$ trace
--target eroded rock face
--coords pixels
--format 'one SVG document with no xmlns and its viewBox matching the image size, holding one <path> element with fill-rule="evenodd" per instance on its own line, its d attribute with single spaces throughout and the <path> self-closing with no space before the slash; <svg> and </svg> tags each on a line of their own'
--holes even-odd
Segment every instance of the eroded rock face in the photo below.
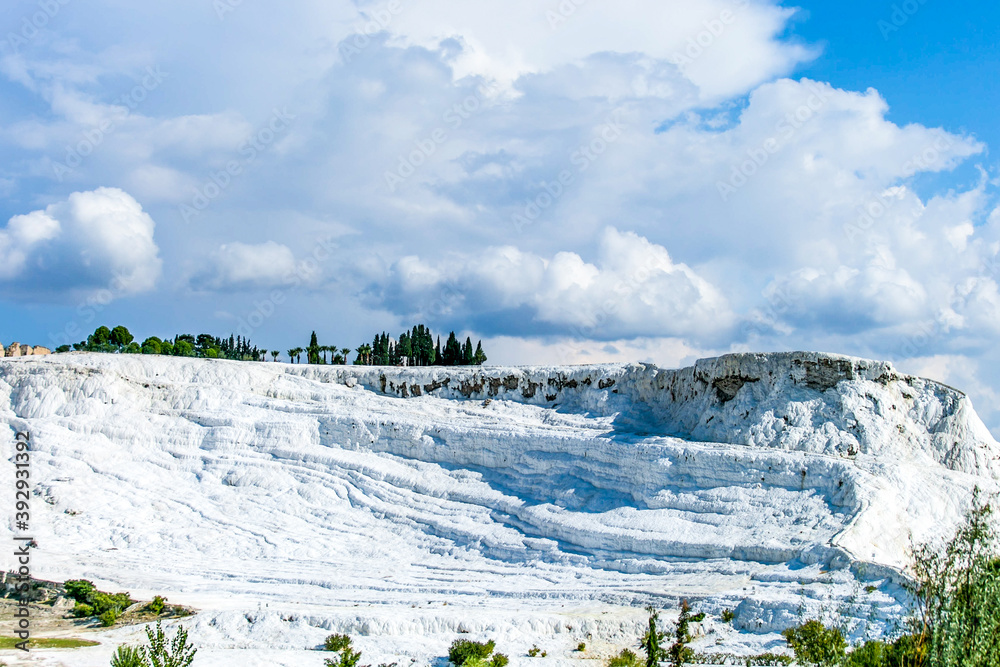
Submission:
<svg viewBox="0 0 1000 667">
<path fill-rule="evenodd" d="M 292 372 L 315 375 L 344 385 L 350 375 L 362 388 L 405 399 L 429 394 L 437 398 L 480 401 L 496 399 L 615 416 L 617 428 L 638 433 L 674 436 L 690 440 L 815 453 L 849 459 L 861 455 L 921 455 L 957 471 L 998 477 L 994 460 L 1000 459 L 1000 450 L 963 393 L 939 383 L 898 373 L 890 363 L 815 352 L 733 354 L 699 361 L 684 369 L 661 369 L 649 364 L 629 364 L 558 367 L 351 368 L 299 366 Z"/>
<path fill-rule="evenodd" d="M 42 356 L 49 355 L 53 352 L 49 349 L 41 346 L 36 346 L 32 348 L 32 355 L 37 356 Z"/>
<path fill-rule="evenodd" d="M 13 342 L 7 350 L 6 355 L 8 357 L 19 357 L 23 354 L 21 346 L 19 342 Z"/>
</svg>

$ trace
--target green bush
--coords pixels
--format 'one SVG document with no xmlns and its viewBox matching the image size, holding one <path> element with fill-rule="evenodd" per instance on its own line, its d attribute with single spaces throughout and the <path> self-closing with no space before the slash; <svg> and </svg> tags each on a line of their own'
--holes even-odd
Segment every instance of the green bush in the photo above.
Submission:
<svg viewBox="0 0 1000 667">
<path fill-rule="evenodd" d="M 103 627 L 110 627 L 114 625 L 118 619 L 119 613 L 114 609 L 109 609 L 99 615 L 98 619 Z"/>
<path fill-rule="evenodd" d="M 94 608 L 94 613 L 100 615 L 107 611 L 115 610 L 119 614 L 134 602 L 130 597 L 130 593 L 124 593 L 110 594 L 100 591 L 95 590 L 90 595 L 88 601 Z"/>
<path fill-rule="evenodd" d="M 341 651 L 350 647 L 351 645 L 351 637 L 345 634 L 334 634 L 327 637 L 324 643 L 324 650 L 329 651 Z"/>
<path fill-rule="evenodd" d="M 326 659 L 324 663 L 325 667 L 356 667 L 360 659 L 361 655 L 361 651 L 355 651 L 348 646 L 341 650 L 339 660 Z"/>
<path fill-rule="evenodd" d="M 97 590 L 93 583 L 87 580 L 67 580 L 63 585 L 67 595 L 79 603 L 87 603 L 91 594 Z"/>
<path fill-rule="evenodd" d="M 584 652 L 586 649 L 586 645 L 584 642 L 580 642 L 575 650 L 579 652 Z"/>
<path fill-rule="evenodd" d="M 495 653 L 492 657 L 488 664 L 491 667 L 505 667 L 509 664 L 509 659 L 507 655 L 500 653 Z"/>
<path fill-rule="evenodd" d="M 832 667 L 839 664 L 845 658 L 847 644 L 840 630 L 835 628 L 826 628 L 819 620 L 811 620 L 798 627 L 785 630 L 782 634 L 794 652 L 797 660 L 803 664 L 814 665 L 821 667 Z"/>
<path fill-rule="evenodd" d="M 926 664 L 927 650 L 926 636 L 914 634 L 907 634 L 898 638 L 886 648 L 884 663 L 887 667 L 921 667 Z"/>
<path fill-rule="evenodd" d="M 869 641 L 851 651 L 844 663 L 845 667 L 884 667 L 886 659 L 886 645 L 880 641 Z"/>
<path fill-rule="evenodd" d="M 541 649 L 537 645 L 533 645 L 533 647 L 527 651 L 528 657 L 537 657 L 541 653 Z"/>
<path fill-rule="evenodd" d="M 88 604 L 78 602 L 74 607 L 72 613 L 74 617 L 81 618 L 86 618 L 95 615 L 93 607 Z"/>
<path fill-rule="evenodd" d="M 166 599 L 158 595 L 157 594 L 151 602 L 146 605 L 146 609 L 155 614 L 158 615 L 162 613 L 165 607 Z"/>
<path fill-rule="evenodd" d="M 188 638 L 187 630 L 182 627 L 178 627 L 177 633 L 168 645 L 166 637 L 161 627 L 161 623 L 157 620 L 155 632 L 150 626 L 145 627 L 149 646 L 144 650 L 152 667 L 188 667 L 192 662 L 197 651 L 193 646 L 187 642 Z"/>
<path fill-rule="evenodd" d="M 991 517 L 991 505 L 981 503 L 977 487 L 972 507 L 963 524 L 941 552 L 926 547 L 916 550 L 914 568 L 917 584 L 915 592 L 920 602 L 920 616 L 930 629 L 929 638 L 918 635 L 911 636 L 910 651 L 921 658 L 923 649 L 931 667 L 993 667 L 1000 664 L 997 642 L 1000 637 L 1000 562 L 998 548 L 998 536 Z"/>
<path fill-rule="evenodd" d="M 735 619 L 735 614 L 733 610 L 729 609 L 725 609 L 721 615 L 721 620 L 725 623 L 730 623 Z"/>
<path fill-rule="evenodd" d="M 491 640 L 485 643 L 461 639 L 456 639 L 450 646 L 448 654 L 449 661 L 456 667 L 462 667 L 469 660 L 473 658 L 479 658 L 485 661 L 493 652 L 495 648 L 495 642 Z"/>
<path fill-rule="evenodd" d="M 141 648 L 123 645 L 118 647 L 112 658 L 111 667 L 148 667 L 144 652 Z"/>
<path fill-rule="evenodd" d="M 619 654 L 608 661 L 606 667 L 644 667 L 643 662 L 639 660 L 638 656 L 633 652 L 628 649 L 623 649 Z"/>
</svg>

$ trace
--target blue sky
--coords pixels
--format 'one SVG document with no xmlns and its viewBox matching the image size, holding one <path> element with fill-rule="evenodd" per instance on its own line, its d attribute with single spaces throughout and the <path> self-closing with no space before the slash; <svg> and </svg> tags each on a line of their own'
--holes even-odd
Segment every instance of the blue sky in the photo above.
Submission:
<svg viewBox="0 0 1000 667">
<path fill-rule="evenodd" d="M 1000 328 L 1000 211 L 997 207 L 997 8 L 981 3 L 777 3 L 770 0 L 572 0 L 457 3 L 440 0 L 294 0 L 276 8 L 245 2 L 186 0 L 149 6 L 111 0 L 14 0 L 0 19 L 0 271 L 0 341 L 53 345 L 80 339 L 100 324 L 125 324 L 140 338 L 188 332 L 247 333 L 262 346 L 282 350 L 304 343 L 314 328 L 324 343 L 355 347 L 382 329 L 396 333 L 417 322 L 483 339 L 493 363 L 540 363 L 641 360 L 672 366 L 733 350 L 817 349 L 879 358 L 967 390 L 995 433 L 1000 433 L 1000 357 L 993 347 Z"/>
</svg>

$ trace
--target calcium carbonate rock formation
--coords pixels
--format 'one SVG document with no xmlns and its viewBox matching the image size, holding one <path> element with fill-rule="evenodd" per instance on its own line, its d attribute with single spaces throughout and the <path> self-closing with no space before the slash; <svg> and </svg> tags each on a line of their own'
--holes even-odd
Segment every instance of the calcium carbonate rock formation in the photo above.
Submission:
<svg viewBox="0 0 1000 667">
<path fill-rule="evenodd" d="M 997 489 L 999 448 L 963 393 L 939 383 L 898 373 L 888 363 L 805 352 L 728 355 L 674 371 L 640 363 L 565 367 L 387 368 L 294 365 L 85 353 L 0 362 L 0 424 L 32 434 L 32 477 L 41 514 L 37 523 L 38 561 L 48 578 L 88 576 L 185 600 L 187 590 L 206 611 L 197 627 L 208 646 L 266 646 L 288 614 L 251 614 L 261 597 L 290 609 L 309 608 L 299 638 L 334 630 L 403 638 L 419 636 L 432 657 L 462 631 L 499 633 L 526 648 L 543 637 L 626 644 L 641 628 L 643 605 L 675 606 L 684 597 L 711 614 L 734 609 L 734 625 L 708 625 L 705 646 L 740 651 L 778 649 L 781 631 L 803 614 L 840 613 L 855 636 L 880 634 L 898 620 L 908 602 L 903 584 L 912 545 L 949 535 L 968 507 L 973 488 Z"/>
</svg>

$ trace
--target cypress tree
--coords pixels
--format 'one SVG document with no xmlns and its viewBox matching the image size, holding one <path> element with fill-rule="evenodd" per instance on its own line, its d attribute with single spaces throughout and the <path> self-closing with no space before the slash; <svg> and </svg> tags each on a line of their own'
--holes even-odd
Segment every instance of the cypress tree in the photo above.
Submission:
<svg viewBox="0 0 1000 667">
<path fill-rule="evenodd" d="M 448 366 L 456 366 L 462 364 L 462 350 L 461 346 L 453 330 L 449 335 L 444 350 L 443 365 Z"/>
<path fill-rule="evenodd" d="M 487 357 L 483 350 L 481 339 L 477 345 L 474 355 L 473 362 L 476 365 L 482 365 L 487 359 Z"/>
<path fill-rule="evenodd" d="M 463 353 L 462 360 L 463 365 L 470 366 L 474 364 L 474 352 L 471 341 L 471 338 L 467 337 L 466 341 L 463 346 L 462 353 Z"/>
<path fill-rule="evenodd" d="M 310 338 L 310 342 L 307 351 L 307 355 L 308 363 L 313 364 L 319 364 L 319 347 L 317 333 L 313 331 Z"/>
</svg>

